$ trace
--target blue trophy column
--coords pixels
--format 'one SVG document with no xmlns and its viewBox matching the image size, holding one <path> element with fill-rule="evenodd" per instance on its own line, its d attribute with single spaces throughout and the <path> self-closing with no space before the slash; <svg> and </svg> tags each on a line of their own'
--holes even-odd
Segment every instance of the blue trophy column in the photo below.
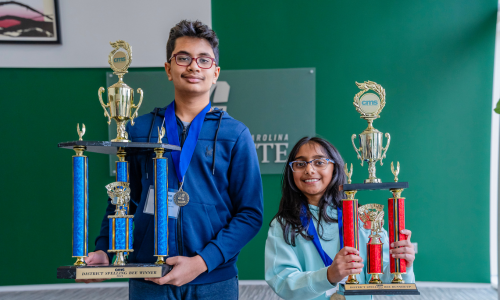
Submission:
<svg viewBox="0 0 500 300">
<path fill-rule="evenodd" d="M 168 168 L 167 159 L 163 157 L 164 149 L 162 148 L 155 148 L 156 158 L 154 158 L 155 194 L 155 227 L 154 256 L 158 256 L 156 264 L 165 264 L 165 257 L 168 256 L 168 182 L 167 178 Z"/>
<path fill-rule="evenodd" d="M 120 155 L 120 153 L 119 152 L 118 156 L 120 160 L 116 162 L 116 181 L 119 182 L 129 182 L 128 163 L 127 161 L 124 161 L 125 157 Z M 126 213 L 128 213 L 128 205 L 124 208 Z"/>
<path fill-rule="evenodd" d="M 84 258 L 88 256 L 88 157 L 83 155 L 86 147 L 80 146 L 75 146 L 74 149 L 76 153 L 72 160 L 73 168 L 73 247 L 72 251 L 73 255 L 78 260 L 73 265 L 86 265 Z"/>
</svg>

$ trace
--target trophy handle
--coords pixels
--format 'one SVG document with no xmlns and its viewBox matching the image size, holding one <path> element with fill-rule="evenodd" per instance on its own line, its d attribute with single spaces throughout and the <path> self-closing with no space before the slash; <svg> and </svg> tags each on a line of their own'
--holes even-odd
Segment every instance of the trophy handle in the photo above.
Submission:
<svg viewBox="0 0 500 300">
<path fill-rule="evenodd" d="M 138 88 L 137 91 L 140 95 L 140 100 L 138 105 L 136 105 L 132 104 L 131 106 L 132 108 L 136 108 L 135 112 L 132 114 L 130 119 L 131 121 L 131 123 L 132 127 L 135 123 L 134 122 L 134 117 L 135 119 L 138 115 L 138 110 L 140 107 L 142 103 L 143 99 L 143 90 L 140 88 Z"/>
<path fill-rule="evenodd" d="M 112 124 L 111 123 L 111 118 L 106 108 L 111 106 L 108 104 L 104 104 L 103 100 L 102 99 L 102 93 L 106 90 L 102 87 L 100 87 L 98 91 L 98 95 L 100 103 L 104 110 L 104 116 L 107 117 L 108 117 L 108 125 Z"/>
<path fill-rule="evenodd" d="M 380 159 L 380 164 L 382 167 L 383 163 L 382 161 L 385 157 L 386 159 L 386 153 L 389 147 L 391 138 L 390 139 L 390 135 L 389 133 L 385 133 L 385 137 L 387 138 L 386 148 L 385 146 L 382 150 L 384 151 Z"/>
<path fill-rule="evenodd" d="M 362 147 L 361 147 L 358 149 L 355 144 L 354 139 L 356 138 L 356 134 L 353 134 L 351 138 L 352 144 L 357 154 L 357 158 L 361 160 L 361 166 L 363 166 L 363 160 L 361 156 L 360 151 L 362 152 Z"/>
</svg>

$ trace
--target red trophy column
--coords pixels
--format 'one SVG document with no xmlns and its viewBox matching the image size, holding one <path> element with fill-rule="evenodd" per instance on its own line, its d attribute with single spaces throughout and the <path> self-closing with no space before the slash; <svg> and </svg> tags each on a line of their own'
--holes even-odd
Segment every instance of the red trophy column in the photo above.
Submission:
<svg viewBox="0 0 500 300">
<path fill-rule="evenodd" d="M 358 200 L 353 198 L 357 190 L 347 191 L 346 192 L 348 199 L 342 199 L 342 205 L 343 239 L 344 247 L 350 247 L 355 248 L 359 251 L 359 246 L 358 223 L 357 221 L 358 217 Z M 355 273 L 347 278 L 346 284 L 358 284 L 359 282 L 356 277 Z"/>
<path fill-rule="evenodd" d="M 405 198 L 402 198 L 401 195 L 403 189 L 390 189 L 393 194 L 393 198 L 389 198 L 388 202 L 389 222 L 389 239 L 390 245 L 393 243 L 404 240 L 406 240 L 406 235 L 400 233 L 405 227 Z M 404 283 L 401 275 L 406 273 L 406 260 L 393 258 L 391 254 L 390 259 L 390 272 L 395 275 L 391 283 Z M 391 245 L 389 249 L 394 249 Z"/>
</svg>

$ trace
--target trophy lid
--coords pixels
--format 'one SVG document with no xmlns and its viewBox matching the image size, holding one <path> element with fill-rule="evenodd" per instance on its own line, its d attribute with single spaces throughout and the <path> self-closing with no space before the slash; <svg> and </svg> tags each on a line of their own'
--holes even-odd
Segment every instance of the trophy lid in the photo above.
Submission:
<svg viewBox="0 0 500 300">
<path fill-rule="evenodd" d="M 354 105 L 357 111 L 361 114 L 361 118 L 366 120 L 370 119 L 372 120 L 378 118 L 381 112 L 385 105 L 385 92 L 384 88 L 380 85 L 374 82 L 370 81 L 365 81 L 364 83 L 360 83 L 356 82 L 356 85 L 362 90 L 355 95 L 354 100 Z M 371 90 L 372 92 L 368 92 Z"/>
<path fill-rule="evenodd" d="M 123 75 L 127 73 L 132 60 L 132 47 L 126 42 L 122 40 L 119 40 L 115 42 L 110 42 L 110 45 L 115 49 L 111 52 L 108 57 L 108 62 L 111 68 L 114 72 L 114 74 L 118 75 L 121 80 Z"/>
</svg>

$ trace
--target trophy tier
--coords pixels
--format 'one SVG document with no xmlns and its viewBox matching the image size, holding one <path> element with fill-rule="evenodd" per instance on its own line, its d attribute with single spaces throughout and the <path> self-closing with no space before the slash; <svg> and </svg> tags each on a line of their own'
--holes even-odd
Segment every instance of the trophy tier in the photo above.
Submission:
<svg viewBox="0 0 500 300">
<path fill-rule="evenodd" d="M 345 184 L 340 187 L 341 190 L 346 191 L 368 190 L 382 190 L 401 189 L 405 189 L 409 187 L 408 182 L 387 182 L 385 183 L 371 183 L 349 184 Z"/>
<path fill-rule="evenodd" d="M 123 266 L 106 265 L 88 266 L 63 266 L 57 268 L 57 279 L 75 279 L 79 280 L 84 279 L 100 279 L 123 278 L 160 278 L 164 276 L 172 270 L 173 266 L 165 264 L 160 265 L 152 263 L 129 263 Z"/>
<path fill-rule="evenodd" d="M 91 152 L 96 153 L 116 155 L 118 148 L 125 148 L 125 151 L 130 152 L 153 149 L 156 148 L 163 148 L 167 152 L 176 151 L 180 151 L 181 147 L 169 144 L 156 143 L 134 142 L 121 142 L 99 141 L 72 141 L 68 142 L 59 143 L 57 147 L 61 148 L 73 150 L 74 146 L 86 146 L 86 152 Z"/>
<path fill-rule="evenodd" d="M 351 296 L 374 295 L 420 295 L 415 283 L 409 283 L 407 284 L 351 284 L 353 285 L 345 284 L 340 284 L 339 290 L 339 294 L 346 296 Z"/>
</svg>

